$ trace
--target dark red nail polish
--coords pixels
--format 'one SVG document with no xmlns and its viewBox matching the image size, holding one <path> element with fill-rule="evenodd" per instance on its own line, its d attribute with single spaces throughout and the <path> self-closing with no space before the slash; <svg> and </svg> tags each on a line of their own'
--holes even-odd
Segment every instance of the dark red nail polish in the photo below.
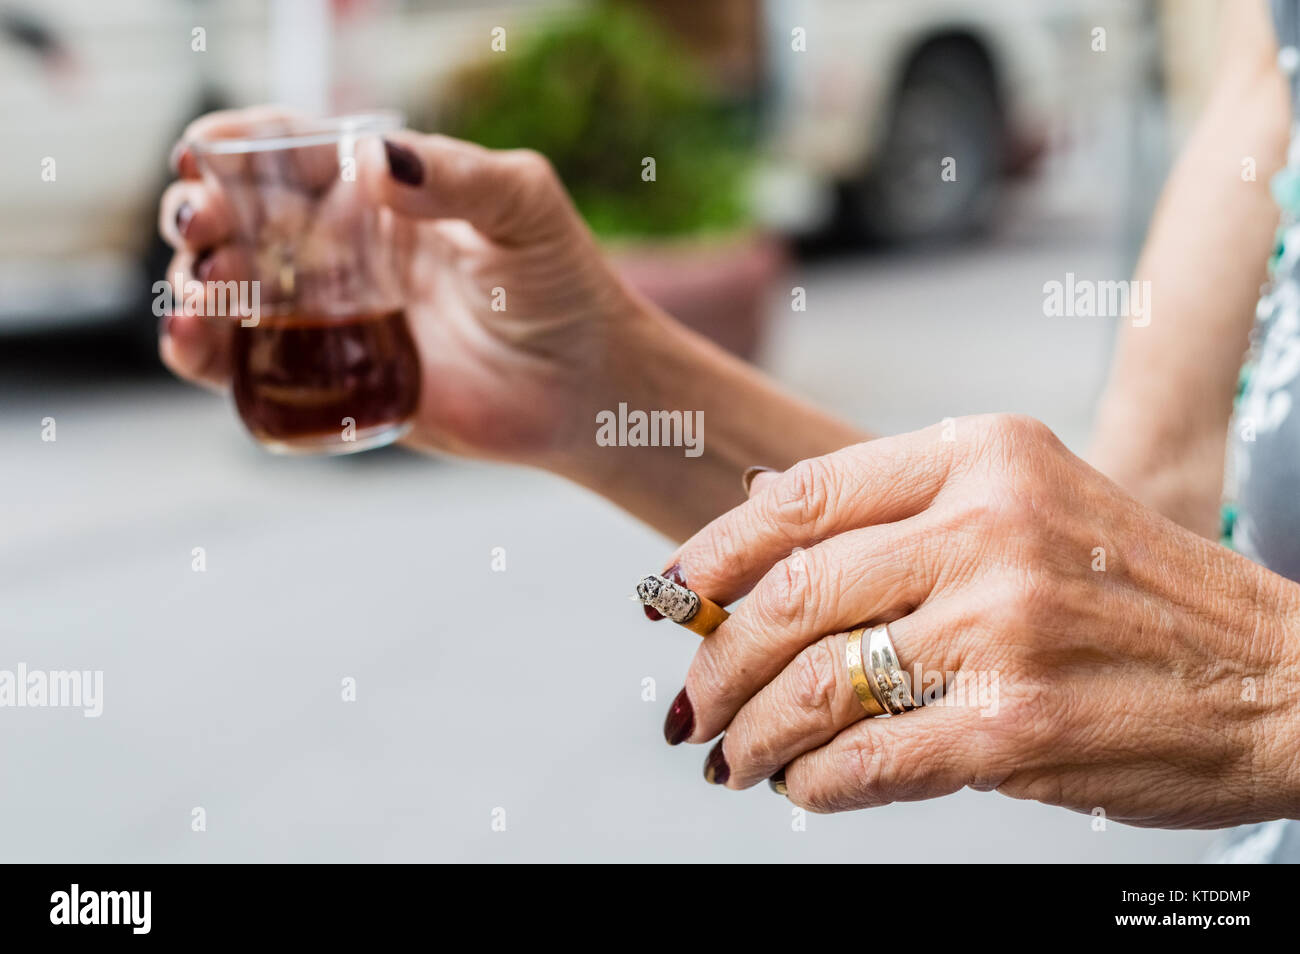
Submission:
<svg viewBox="0 0 1300 954">
<path fill-rule="evenodd" d="M 176 226 L 179 233 L 182 237 L 186 237 L 195 213 L 195 209 L 190 202 L 184 201 L 177 210 L 175 220 Z"/>
<path fill-rule="evenodd" d="M 408 148 L 384 139 L 384 144 L 391 175 L 396 180 L 409 186 L 418 186 L 423 182 L 424 171 L 418 156 Z"/>
<path fill-rule="evenodd" d="M 710 784 L 725 785 L 730 776 L 730 770 L 723 753 L 723 739 L 720 739 L 709 752 L 704 768 L 704 777 Z"/>
<path fill-rule="evenodd" d="M 784 796 L 788 794 L 785 778 L 785 769 L 783 768 L 769 778 L 768 783 L 772 791 L 780 795 Z"/>
<path fill-rule="evenodd" d="M 680 564 L 676 563 L 662 574 L 666 578 L 683 586 L 688 586 L 682 572 Z M 664 618 L 658 611 L 649 606 L 643 605 L 643 610 L 647 618 L 652 621 L 656 621 Z"/>
<path fill-rule="evenodd" d="M 193 267 L 195 277 L 201 282 L 207 281 L 212 271 L 213 259 L 213 249 L 208 249 L 201 252 L 196 256 Z"/>
<path fill-rule="evenodd" d="M 694 717 L 693 708 L 684 687 L 674 699 L 665 720 L 664 727 L 664 736 L 669 745 L 677 745 L 681 743 L 692 733 L 694 726 Z"/>
</svg>

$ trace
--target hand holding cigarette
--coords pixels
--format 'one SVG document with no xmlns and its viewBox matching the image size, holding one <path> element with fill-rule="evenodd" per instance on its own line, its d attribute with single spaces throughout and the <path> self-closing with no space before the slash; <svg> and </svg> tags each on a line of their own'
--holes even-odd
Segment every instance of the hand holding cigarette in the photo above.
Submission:
<svg viewBox="0 0 1300 954">
<path fill-rule="evenodd" d="M 1026 417 L 991 415 L 956 420 L 957 441 L 945 440 L 939 427 L 851 446 L 762 480 L 744 503 L 706 526 L 676 553 L 682 580 L 721 599 L 743 600 L 719 630 L 701 643 L 665 730 L 670 742 L 715 742 L 704 767 L 707 780 L 740 790 L 769 778 L 800 807 L 825 813 L 940 796 L 968 787 L 1049 802 L 1087 813 L 1103 805 L 1110 819 L 1143 826 L 1214 827 L 1300 815 L 1300 697 L 1293 689 L 1300 666 L 1300 587 L 1146 509 L 1069 450 L 1042 424 Z M 645 594 L 688 626 L 705 609 L 696 591 L 654 581 Z M 874 699 L 890 716 L 867 719 Z"/>
</svg>

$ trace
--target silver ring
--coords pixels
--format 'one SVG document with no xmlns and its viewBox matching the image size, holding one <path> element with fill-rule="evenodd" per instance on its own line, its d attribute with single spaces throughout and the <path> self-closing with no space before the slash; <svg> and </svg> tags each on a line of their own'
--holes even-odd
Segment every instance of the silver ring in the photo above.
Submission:
<svg viewBox="0 0 1300 954">
<path fill-rule="evenodd" d="M 910 677 L 903 669 L 894 648 L 886 625 L 880 625 L 871 629 L 867 636 L 869 682 L 874 698 L 888 714 L 895 715 L 916 708 L 910 685 Z"/>
</svg>

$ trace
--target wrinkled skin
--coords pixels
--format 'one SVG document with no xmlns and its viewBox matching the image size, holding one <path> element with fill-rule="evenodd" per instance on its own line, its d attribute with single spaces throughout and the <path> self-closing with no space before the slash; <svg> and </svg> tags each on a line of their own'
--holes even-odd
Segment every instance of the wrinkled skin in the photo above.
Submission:
<svg viewBox="0 0 1300 954">
<path fill-rule="evenodd" d="M 732 789 L 750 786 L 783 769 L 789 798 L 814 812 L 840 811 L 944 795 L 969 785 L 1145 826 L 1212 827 L 1300 814 L 1300 720 L 1295 687 L 1300 676 L 1300 618 L 1295 585 L 1146 509 L 1064 447 L 1045 426 L 1029 418 L 991 415 L 861 444 L 755 479 L 750 499 L 688 540 L 673 559 L 694 589 L 723 603 L 748 595 L 728 621 L 699 646 L 685 686 L 694 711 L 693 743 L 726 733 L 722 745 Z M 847 678 L 843 634 L 861 623 L 887 621 L 902 665 L 957 674 L 947 693 L 959 704 L 938 706 L 867 720 Z M 996 677 L 996 706 L 968 691 Z"/>
</svg>

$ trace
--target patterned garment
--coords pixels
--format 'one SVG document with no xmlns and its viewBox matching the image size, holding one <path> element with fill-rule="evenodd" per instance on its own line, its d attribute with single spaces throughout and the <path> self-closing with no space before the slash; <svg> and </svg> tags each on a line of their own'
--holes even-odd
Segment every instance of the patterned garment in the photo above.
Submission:
<svg viewBox="0 0 1300 954">
<path fill-rule="evenodd" d="M 1280 50 L 1279 65 L 1287 75 L 1293 111 L 1291 144 L 1286 167 L 1271 181 L 1272 192 L 1282 209 L 1282 222 L 1270 268 L 1270 281 L 1258 305 L 1242 395 L 1237 406 L 1230 460 L 1236 511 L 1230 537 L 1233 548 L 1281 575 L 1300 581 L 1300 84 L 1300 1 L 1272 0 L 1271 6 Z M 1281 821 L 1239 828 L 1231 832 L 1209 860 L 1232 863 L 1300 863 L 1300 823 Z"/>
</svg>

